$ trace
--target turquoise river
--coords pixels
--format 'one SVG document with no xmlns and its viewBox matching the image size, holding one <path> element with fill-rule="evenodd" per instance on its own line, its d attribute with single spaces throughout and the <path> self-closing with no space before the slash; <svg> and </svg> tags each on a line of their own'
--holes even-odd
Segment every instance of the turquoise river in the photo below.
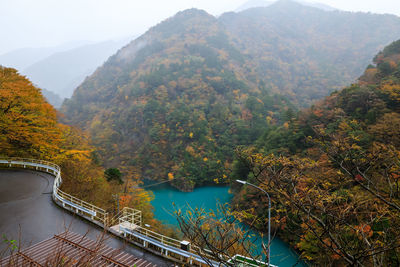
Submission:
<svg viewBox="0 0 400 267">
<path fill-rule="evenodd" d="M 228 203 L 232 196 L 229 192 L 229 188 L 222 186 L 208 186 L 197 188 L 192 192 L 181 192 L 169 185 L 165 184 L 150 186 L 148 185 L 152 182 L 146 181 L 145 186 L 153 192 L 155 197 L 151 204 L 155 207 L 154 213 L 156 218 L 166 224 L 176 226 L 177 222 L 173 215 L 172 216 L 174 208 L 172 203 L 175 203 L 176 207 L 184 210 L 188 203 L 192 208 L 197 207 L 201 207 L 207 210 L 215 209 L 218 201 L 221 203 Z M 304 262 L 299 262 L 297 254 L 286 244 L 278 238 L 275 237 L 272 242 L 271 251 L 271 264 L 281 267 L 294 266 L 307 266 Z M 260 246 L 261 241 L 256 242 L 256 245 Z"/>
</svg>

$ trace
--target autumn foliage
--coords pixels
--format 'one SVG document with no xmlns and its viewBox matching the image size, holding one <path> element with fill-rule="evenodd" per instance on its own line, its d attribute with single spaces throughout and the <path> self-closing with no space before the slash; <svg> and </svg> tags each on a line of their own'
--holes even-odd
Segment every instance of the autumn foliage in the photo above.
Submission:
<svg viewBox="0 0 400 267">
<path fill-rule="evenodd" d="M 400 84 L 400 40 L 385 48 L 375 59 L 375 65 L 371 65 L 357 83 L 331 95 L 310 108 L 301 112 L 286 126 L 278 127 L 259 139 L 256 146 L 237 148 L 236 177 L 245 177 L 268 191 L 273 201 L 273 215 L 274 227 L 280 236 L 292 244 L 304 258 L 320 266 L 398 266 L 400 262 L 400 146 L 399 107 L 398 88 Z M 244 188 L 236 195 L 236 203 L 241 210 L 246 210 L 259 215 L 265 220 L 258 227 L 265 230 L 266 203 L 260 200 L 260 193 Z"/>
<path fill-rule="evenodd" d="M 249 145 L 262 133 L 263 129 L 279 121 L 289 104 L 285 98 L 270 93 L 261 80 L 245 78 L 244 56 L 235 48 L 230 36 L 223 29 L 216 19 L 203 11 L 193 9 L 182 12 L 149 30 L 145 35 L 134 41 L 115 55 L 92 76 L 85 81 L 75 92 L 71 100 L 66 101 L 62 109 L 69 124 L 78 125 L 90 133 L 105 165 L 116 164 L 119 168 L 137 173 L 140 178 L 144 177 L 159 180 L 168 180 L 181 190 L 190 191 L 196 186 L 214 182 L 227 183 L 226 177 L 231 168 L 235 145 Z M 148 44 L 141 48 L 142 41 Z"/>
<path fill-rule="evenodd" d="M 103 168 L 94 162 L 92 158 L 93 148 L 90 144 L 90 139 L 79 129 L 58 123 L 56 110 L 45 100 L 39 88 L 35 87 L 29 80 L 19 74 L 15 69 L 0 67 L 0 156 L 11 157 L 22 157 L 48 160 L 61 166 L 63 180 L 62 189 L 68 193 L 102 207 L 112 210 L 114 203 L 111 197 L 111 193 L 121 191 L 121 186 L 106 181 Z"/>
<path fill-rule="evenodd" d="M 16 70 L 9 68 L 0 67 L 0 129 L 1 133 L 0 138 L 0 154 L 9 156 L 32 157 L 39 157 L 43 159 L 50 159 L 58 149 L 57 143 L 61 142 L 62 134 L 57 125 L 55 109 L 46 102 L 39 89 L 33 86 L 31 82 L 18 74 Z"/>
</svg>

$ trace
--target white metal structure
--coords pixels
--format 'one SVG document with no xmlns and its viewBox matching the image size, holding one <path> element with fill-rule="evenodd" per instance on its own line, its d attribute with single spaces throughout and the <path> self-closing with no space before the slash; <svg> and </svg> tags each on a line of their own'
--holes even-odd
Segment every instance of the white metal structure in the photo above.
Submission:
<svg viewBox="0 0 400 267">
<path fill-rule="evenodd" d="M 113 234 L 123 238 L 134 244 L 170 260 L 177 262 L 198 266 L 209 266 L 196 252 L 200 249 L 192 245 L 188 250 L 182 249 L 182 244 L 188 243 L 185 241 L 177 240 L 152 231 L 142 226 L 142 222 L 141 211 L 125 207 L 116 218 L 110 218 L 107 212 L 103 209 L 75 197 L 59 189 L 62 182 L 60 166 L 47 161 L 33 159 L 19 158 L 0 158 L 0 167 L 32 169 L 48 173 L 55 176 L 52 195 L 54 202 L 60 206 L 104 228 Z M 219 263 L 215 262 L 213 266 L 221 266 Z M 116 222 L 117 224 L 112 226 Z"/>
</svg>

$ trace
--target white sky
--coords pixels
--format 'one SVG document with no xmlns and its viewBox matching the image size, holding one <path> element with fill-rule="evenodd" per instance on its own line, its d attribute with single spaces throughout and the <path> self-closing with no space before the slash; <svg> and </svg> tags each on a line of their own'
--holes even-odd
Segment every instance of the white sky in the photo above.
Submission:
<svg viewBox="0 0 400 267">
<path fill-rule="evenodd" d="M 0 54 L 22 47 L 32 47 L 55 46 L 66 42 L 80 40 L 99 41 L 136 35 L 141 34 L 150 27 L 182 10 L 193 7 L 203 9 L 212 14 L 217 15 L 227 11 L 234 10 L 248 0 L 114 0 L 0 0 L 0 22 L 2 34 L 2 39 L 0 43 Z M 390 13 L 400 16 L 400 0 L 316 0 L 312 2 L 320 2 L 342 10 L 371 12 L 376 13 Z"/>
</svg>

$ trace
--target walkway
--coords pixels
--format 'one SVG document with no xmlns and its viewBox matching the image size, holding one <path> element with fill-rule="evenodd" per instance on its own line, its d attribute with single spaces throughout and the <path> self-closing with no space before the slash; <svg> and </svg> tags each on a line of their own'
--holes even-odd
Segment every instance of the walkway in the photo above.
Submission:
<svg viewBox="0 0 400 267">
<path fill-rule="evenodd" d="M 114 221 L 105 210 L 90 203 L 86 202 L 60 190 L 59 187 L 62 182 L 60 167 L 50 162 L 33 159 L 11 158 L 0 159 L 0 166 L 14 168 L 26 168 L 41 171 L 56 175 L 52 187 L 52 192 L 41 191 L 42 194 L 52 194 L 54 202 L 64 209 L 71 211 L 114 234 L 153 253 L 176 262 L 199 266 L 220 266 L 220 263 L 208 260 L 207 261 L 196 253 L 203 250 L 192 245 L 187 241 L 174 239 L 152 231 L 150 229 L 142 227 L 141 211 L 125 207 L 118 216 L 117 221 Z M 231 258 L 226 258 L 223 260 L 235 261 L 237 265 L 258 266 L 266 264 L 256 261 L 250 261 L 239 255 L 235 255 Z M 28 206 L 29 211 L 37 215 L 36 211 L 41 210 L 41 206 L 33 207 L 29 207 L 30 203 L 26 203 L 25 210 Z M 121 226 L 127 223 L 136 225 L 134 229 L 128 229 Z M 64 228 L 74 231 L 71 227 L 72 223 L 66 223 L 64 219 Z M 29 225 L 27 228 L 32 229 L 32 223 L 33 219 L 27 219 Z M 48 176 L 47 177 L 46 191 L 51 187 Z M 62 224 L 53 220 L 54 227 Z M 43 217 L 39 217 L 38 223 L 42 226 L 41 221 Z M 11 235 L 16 236 L 17 232 L 10 231 Z M 47 214 L 43 215 L 51 218 L 53 214 Z M 46 175 L 36 174 L 46 179 Z M 34 202 L 34 197 L 30 197 L 30 202 Z M 20 221 L 16 221 L 12 226 L 14 226 Z M 17 189 L 23 184 L 15 186 Z M 16 213 L 11 217 L 18 217 Z M 23 232 L 21 226 L 19 232 Z M 212 257 L 211 253 L 206 257 Z M 5 200 L 12 203 L 12 200 Z M 17 239 L 15 236 L 10 238 Z M 5 193 L 5 195 L 14 195 Z M 24 194 L 15 194 L 21 196 Z M 117 226 L 118 230 L 113 226 Z M 6 212 L 3 214 L 10 214 Z"/>
<path fill-rule="evenodd" d="M 12 170 L 6 169 L 0 171 L 0 238 L 4 234 L 10 239 L 19 240 L 19 235 L 21 238 L 21 243 L 22 247 L 26 247 L 52 237 L 55 234 L 62 232 L 67 228 L 74 232 L 84 235 L 89 231 L 88 237 L 95 240 L 98 235 L 102 233 L 102 229 L 58 207 L 52 200 L 51 196 L 54 178 L 52 175 L 28 170 Z M 144 259 L 160 266 L 172 266 L 172 263 L 164 259 L 127 244 L 110 234 L 106 244 L 114 248 L 121 248 L 126 252 L 140 258 Z M 6 248 L 6 244 L 0 241 L 0 253 Z"/>
</svg>

